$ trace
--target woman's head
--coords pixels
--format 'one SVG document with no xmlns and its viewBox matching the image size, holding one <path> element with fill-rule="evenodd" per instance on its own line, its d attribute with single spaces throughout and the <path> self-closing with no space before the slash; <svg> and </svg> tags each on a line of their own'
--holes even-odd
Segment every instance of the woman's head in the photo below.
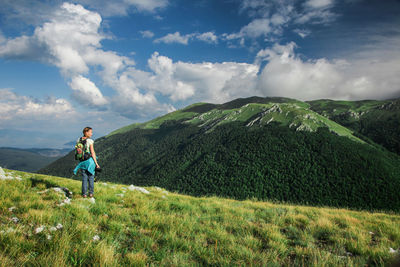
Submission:
<svg viewBox="0 0 400 267">
<path fill-rule="evenodd" d="M 92 128 L 90 127 L 85 127 L 83 130 L 83 135 L 86 137 L 90 138 L 92 135 Z"/>
</svg>

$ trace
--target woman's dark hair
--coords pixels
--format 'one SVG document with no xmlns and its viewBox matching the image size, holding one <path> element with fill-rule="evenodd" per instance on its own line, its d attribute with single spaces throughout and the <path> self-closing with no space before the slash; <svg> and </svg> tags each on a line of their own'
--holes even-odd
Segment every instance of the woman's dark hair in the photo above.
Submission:
<svg viewBox="0 0 400 267">
<path fill-rule="evenodd" d="M 83 134 L 85 137 L 85 133 L 92 129 L 91 127 L 85 127 L 83 130 Z"/>
</svg>

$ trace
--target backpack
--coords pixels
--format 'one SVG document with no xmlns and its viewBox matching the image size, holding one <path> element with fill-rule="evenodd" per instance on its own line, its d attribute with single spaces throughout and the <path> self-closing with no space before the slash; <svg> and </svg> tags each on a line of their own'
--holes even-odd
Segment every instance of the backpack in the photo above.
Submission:
<svg viewBox="0 0 400 267">
<path fill-rule="evenodd" d="M 91 157 L 90 153 L 87 153 L 86 150 L 86 139 L 82 139 L 82 137 L 80 137 L 75 146 L 75 160 L 83 161 L 88 159 Z"/>
</svg>

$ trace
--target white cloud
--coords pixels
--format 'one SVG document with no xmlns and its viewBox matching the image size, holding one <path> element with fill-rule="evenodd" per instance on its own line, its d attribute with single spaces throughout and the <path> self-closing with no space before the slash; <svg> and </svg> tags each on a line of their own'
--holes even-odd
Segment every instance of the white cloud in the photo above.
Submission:
<svg viewBox="0 0 400 267">
<path fill-rule="evenodd" d="M 0 44 L 6 41 L 6 39 L 1 30 L 0 31 Z"/>
<path fill-rule="evenodd" d="M 325 8 L 329 7 L 333 5 L 334 0 L 307 0 L 304 5 L 307 7 L 312 8 Z"/>
<path fill-rule="evenodd" d="M 258 53 L 258 57 L 264 57 L 268 61 L 259 77 L 259 89 L 267 95 L 285 96 L 303 100 L 308 100 L 314 98 L 331 98 L 335 96 L 337 90 L 336 85 L 341 81 L 341 77 L 334 65 L 324 59 L 320 59 L 313 61 L 304 62 L 294 54 L 295 43 L 291 43 L 285 46 L 275 45 L 273 49 L 269 49 L 263 50 Z"/>
<path fill-rule="evenodd" d="M 79 102 L 84 105 L 91 106 L 102 106 L 108 103 L 108 100 L 104 97 L 100 91 L 93 82 L 86 78 L 80 75 L 76 75 L 78 76 L 74 76 L 69 84 L 72 89 L 74 90 L 73 95 L 75 99 Z"/>
<path fill-rule="evenodd" d="M 292 31 L 296 33 L 302 38 L 304 38 L 311 34 L 311 31 L 306 29 L 295 29 Z"/>
<path fill-rule="evenodd" d="M 254 51 L 254 40 L 260 37 L 264 37 L 264 41 L 275 42 L 279 37 L 283 35 L 285 29 L 294 25 L 309 23 L 316 24 L 328 24 L 337 18 L 337 15 L 331 11 L 335 4 L 334 0 L 308 0 L 301 2 L 293 0 L 273 0 L 269 1 L 257 0 L 245 0 L 241 2 L 239 13 L 247 12 L 251 20 L 248 24 L 244 26 L 237 32 L 222 34 L 223 39 L 228 41 L 228 47 L 238 47 L 232 43 L 236 40 L 243 47 L 246 39 L 251 39 L 253 44 L 249 49 Z M 309 31 L 299 30 L 296 32 L 303 38 L 309 35 Z"/>
<path fill-rule="evenodd" d="M 100 47 L 100 41 L 105 37 L 97 32 L 101 22 L 101 18 L 97 13 L 91 12 L 78 5 L 65 3 L 54 13 L 52 18 L 41 26 L 36 27 L 32 36 L 22 36 L 7 40 L 0 45 L 0 57 L 11 58 L 20 58 L 36 60 L 53 64 L 60 68 L 61 72 L 67 76 L 78 73 L 87 73 L 89 68 L 83 57 L 88 48 L 96 48 Z"/>
<path fill-rule="evenodd" d="M 111 131 L 135 122 L 114 111 L 110 110 L 103 111 L 99 110 L 89 110 L 75 109 L 69 101 L 63 98 L 49 97 L 42 99 L 38 99 L 17 94 L 11 89 L 0 89 L 0 146 L 8 146 L 29 148 L 36 147 L 62 148 L 67 141 L 75 141 L 77 136 L 81 135 L 84 127 L 90 125 L 94 130 L 94 139 L 106 134 Z"/>
<path fill-rule="evenodd" d="M 176 110 L 171 104 L 162 103 L 162 104 L 158 102 L 153 92 L 141 93 L 138 87 L 138 82 L 130 77 L 129 72 L 125 72 L 119 77 L 118 84 L 118 93 L 112 97 L 111 102 L 113 109 L 123 116 L 133 119 L 147 118 L 155 115 L 173 111 Z M 136 69 L 132 68 L 132 72 Z"/>
<path fill-rule="evenodd" d="M 228 34 L 226 33 L 222 34 L 223 39 L 229 41 L 237 39 L 241 40 L 239 45 L 244 46 L 244 42 L 245 38 L 250 38 L 254 39 L 261 36 L 265 37 L 269 37 L 273 34 L 280 32 L 280 27 L 274 27 L 277 25 L 272 25 L 271 20 L 266 18 L 259 18 L 253 20 L 247 25 L 242 27 L 239 32 L 235 33 Z M 275 19 L 274 23 L 283 22 L 279 19 Z"/>
<path fill-rule="evenodd" d="M 103 69 L 99 71 L 99 75 L 103 80 L 106 84 L 115 89 L 118 78 L 119 73 L 123 72 L 127 68 L 134 65 L 136 63 L 132 59 L 127 57 L 118 55 L 116 52 L 110 51 L 105 51 L 100 49 L 88 48 L 83 56 L 88 65 L 89 64 L 95 66 L 99 66 Z"/>
<path fill-rule="evenodd" d="M 214 32 L 204 32 L 206 33 L 199 34 L 195 37 L 198 39 L 205 42 L 210 43 L 216 43 L 218 42 L 218 38 L 215 34 Z"/>
<path fill-rule="evenodd" d="M 0 56 L 5 58 L 14 59 L 31 60 L 31 59 L 45 62 L 49 59 L 47 54 L 43 53 L 43 49 L 40 44 L 34 41 L 28 36 L 21 36 L 13 39 L 7 39 L 4 37 L 2 38 L 2 42 L 0 42 Z"/>
<path fill-rule="evenodd" d="M 98 13 L 87 10 L 80 5 L 65 3 L 53 13 L 51 18 L 44 24 L 35 28 L 33 35 L 29 36 L 24 36 L 8 39 L 0 44 L 0 57 L 9 58 L 23 58 L 45 62 L 57 66 L 69 82 L 74 97 L 83 105 L 98 109 L 105 109 L 107 105 L 120 110 L 123 106 L 115 104 L 114 98 L 120 96 L 127 110 L 134 105 L 142 105 L 135 110 L 142 110 L 140 114 L 147 117 L 158 114 L 163 111 L 171 110 L 171 106 L 161 105 L 153 95 L 140 93 L 137 87 L 132 83 L 125 81 L 123 75 L 126 70 L 133 67 L 135 63 L 132 59 L 119 55 L 115 52 L 102 50 L 100 42 L 106 37 L 99 32 L 102 19 Z M 87 78 L 92 68 L 97 66 L 101 68 L 94 68 L 105 84 L 116 91 L 116 96 L 108 101 L 97 86 Z M 131 112 L 123 112 L 129 114 L 133 116 Z M 146 108 L 149 113 L 143 112 Z"/>
<path fill-rule="evenodd" d="M 239 31 L 238 37 L 245 37 L 256 38 L 262 35 L 266 35 L 272 31 L 273 30 L 270 25 L 270 20 L 268 19 L 263 18 L 261 19 L 256 19 L 251 22 L 247 25 L 241 28 L 240 33 Z"/>
<path fill-rule="evenodd" d="M 156 43 L 160 43 L 162 42 L 167 44 L 174 43 L 178 43 L 186 45 L 188 45 L 189 41 L 190 40 L 195 39 L 209 43 L 217 43 L 217 41 L 218 37 L 216 36 L 214 32 L 194 33 L 193 33 L 182 35 L 178 31 L 174 33 L 170 33 L 160 38 L 155 39 L 153 42 Z"/>
<path fill-rule="evenodd" d="M 328 24 L 335 20 L 338 15 L 334 13 L 329 10 L 313 10 L 313 9 L 308 11 L 307 12 L 298 14 L 294 20 L 295 25 L 296 24 L 303 24 L 307 23 L 316 24 Z"/>
<path fill-rule="evenodd" d="M 254 50 L 254 40 L 260 37 L 264 37 L 264 41 L 268 41 L 271 42 L 275 40 L 276 36 L 280 36 L 282 33 L 284 28 L 291 19 L 294 11 L 293 7 L 294 3 L 292 0 L 274 1 L 244 0 L 241 4 L 239 12 L 241 13 L 246 11 L 252 19 L 248 24 L 242 27 L 239 32 L 229 33 L 231 34 L 226 33 L 222 34 L 223 39 L 228 41 L 229 47 L 236 47 L 236 45 L 232 44 L 232 41 L 238 40 L 240 46 L 244 46 L 246 39 L 252 39 L 253 44 L 249 49 Z"/>
<path fill-rule="evenodd" d="M 258 70 L 258 66 L 252 64 L 231 62 L 214 63 L 208 62 L 199 63 L 173 62 L 170 58 L 160 55 L 156 51 L 148 61 L 148 64 L 153 73 L 146 72 L 133 69 L 129 70 L 129 75 L 138 87 L 157 93 L 161 93 L 169 96 L 172 101 L 184 100 L 191 99 L 191 101 L 207 101 L 215 103 L 219 103 L 250 94 L 256 94 L 255 89 L 255 83 Z M 246 86 L 246 90 L 242 89 Z"/>
<path fill-rule="evenodd" d="M 148 11 L 152 12 L 156 10 L 157 9 L 166 7 L 168 5 L 168 1 L 166 0 L 126 0 L 123 2 L 134 6 L 140 11 Z"/>
<path fill-rule="evenodd" d="M 356 59 L 356 58 L 329 60 L 323 58 L 303 61 L 294 51 L 296 44 L 292 42 L 286 45 L 276 45 L 272 48 L 259 51 L 254 64 L 259 64 L 264 60 L 268 62 L 260 74 L 257 87 L 265 95 L 276 95 L 290 97 L 302 100 L 308 100 L 324 98 L 349 100 L 372 99 L 385 99 L 400 94 L 400 78 L 395 74 L 400 72 L 400 57 L 398 56 L 385 60 L 381 59 L 367 60 L 363 58 Z"/>
<path fill-rule="evenodd" d="M 45 100 L 38 100 L 31 97 L 23 96 L 17 94 L 12 91 L 12 89 L 0 89 L 0 122 L 4 123 L 9 120 L 19 121 L 18 120 L 28 121 L 33 119 L 36 120 L 44 120 L 63 119 L 77 114 L 71 104 L 65 99 L 61 98 L 49 97 Z"/>
<path fill-rule="evenodd" d="M 153 88 L 149 87 L 149 89 L 158 90 L 162 88 L 162 93 L 170 95 L 171 100 L 175 101 L 179 100 L 183 100 L 194 95 L 194 88 L 193 86 L 182 81 L 174 79 L 174 75 L 176 71 L 176 66 L 169 57 L 161 56 L 156 51 L 148 61 L 148 64 L 150 68 L 156 75 L 149 78 L 153 83 Z M 160 86 L 163 85 L 163 87 Z"/>
<path fill-rule="evenodd" d="M 54 12 L 61 5 L 66 1 L 62 0 L 42 1 L 22 0 L 1 0 L 0 13 L 9 23 L 19 23 L 22 21 L 29 24 L 36 25 L 40 25 L 48 19 L 48 15 Z M 111 1 L 105 0 L 76 0 L 72 3 L 82 5 L 100 14 L 104 17 L 119 16 L 125 16 L 131 13 L 142 13 L 155 15 L 153 14 L 164 9 L 169 5 L 169 0 L 115 0 Z"/>
<path fill-rule="evenodd" d="M 140 31 L 140 34 L 141 32 L 143 38 L 150 38 L 154 37 L 154 33 L 152 31 L 146 30 L 144 31 Z"/>
<path fill-rule="evenodd" d="M 160 38 L 154 40 L 153 42 L 158 43 L 162 42 L 165 43 L 169 44 L 172 43 L 178 43 L 186 45 L 188 44 L 189 37 L 190 39 L 192 35 L 191 34 L 181 35 L 178 31 L 174 33 L 170 33 Z"/>
</svg>

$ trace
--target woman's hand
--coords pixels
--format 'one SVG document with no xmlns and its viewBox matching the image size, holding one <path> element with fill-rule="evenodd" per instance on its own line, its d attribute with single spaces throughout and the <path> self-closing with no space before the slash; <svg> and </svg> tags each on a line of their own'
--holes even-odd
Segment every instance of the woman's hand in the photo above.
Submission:
<svg viewBox="0 0 400 267">
<path fill-rule="evenodd" d="M 96 167 L 99 168 L 100 168 L 99 164 L 96 163 Z"/>
</svg>

